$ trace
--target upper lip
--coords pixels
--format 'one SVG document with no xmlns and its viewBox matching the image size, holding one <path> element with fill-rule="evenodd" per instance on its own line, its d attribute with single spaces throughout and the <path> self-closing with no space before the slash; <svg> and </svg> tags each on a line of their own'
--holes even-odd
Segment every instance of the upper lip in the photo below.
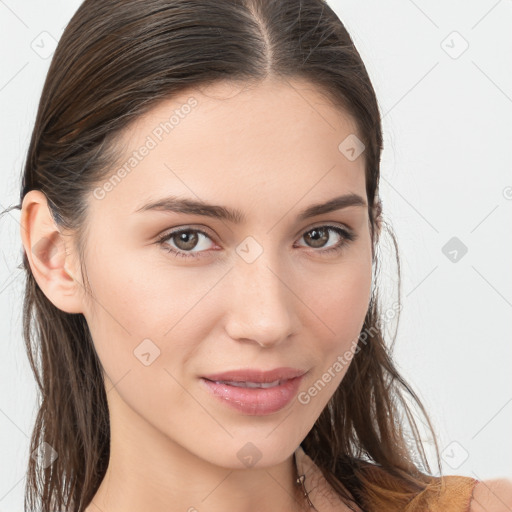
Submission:
<svg viewBox="0 0 512 512">
<path fill-rule="evenodd" d="M 230 371 L 203 376 L 203 378 L 214 381 L 268 383 L 276 381 L 288 380 L 305 374 L 306 370 L 288 367 L 281 367 L 270 370 L 253 369 L 249 368 Z"/>
</svg>

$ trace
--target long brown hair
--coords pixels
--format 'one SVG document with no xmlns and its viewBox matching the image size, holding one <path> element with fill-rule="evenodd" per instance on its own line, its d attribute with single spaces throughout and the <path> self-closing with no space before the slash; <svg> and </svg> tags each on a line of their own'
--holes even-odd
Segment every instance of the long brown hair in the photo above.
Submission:
<svg viewBox="0 0 512 512">
<path fill-rule="evenodd" d="M 377 244 L 377 223 L 387 228 L 396 247 L 395 236 L 381 217 L 381 203 L 378 195 L 382 138 L 381 120 L 376 96 L 363 61 L 343 24 L 325 0 L 85 0 L 68 24 L 54 53 L 42 93 L 23 172 L 19 209 L 26 193 L 37 188 L 46 195 L 53 219 L 60 226 L 74 231 L 77 254 L 84 255 L 88 193 L 110 173 L 119 155 L 116 143 L 126 126 L 160 102 L 190 87 L 202 87 L 221 80 L 256 83 L 270 76 L 282 79 L 302 78 L 321 89 L 338 106 L 353 117 L 364 145 L 367 201 L 372 237 Z M 374 288 L 356 353 L 344 378 L 302 444 L 336 492 L 367 510 L 371 503 L 403 505 L 425 488 L 432 474 L 415 419 L 406 399 L 412 399 L 433 436 L 440 475 L 439 451 L 432 426 L 418 397 L 398 372 L 391 358 L 395 335 L 389 344 L 385 343 L 378 288 Z M 101 368 L 84 315 L 62 312 L 51 303 L 36 283 L 25 252 L 22 263 L 26 276 L 23 316 L 23 332 L 28 356 L 40 393 L 40 404 L 31 439 L 30 452 L 48 446 L 59 455 L 50 465 L 43 462 L 48 458 L 29 458 L 24 506 L 32 511 L 69 510 L 81 512 L 90 504 L 105 474 L 109 459 L 109 415 Z M 398 285 L 400 291 L 400 268 L 397 249 Z M 379 272 L 376 250 L 374 273 Z"/>
</svg>

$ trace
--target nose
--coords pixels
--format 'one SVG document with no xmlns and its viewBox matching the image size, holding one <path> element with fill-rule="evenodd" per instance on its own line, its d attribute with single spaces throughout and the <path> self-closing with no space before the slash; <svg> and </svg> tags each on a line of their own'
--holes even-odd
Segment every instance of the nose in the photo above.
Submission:
<svg viewBox="0 0 512 512">
<path fill-rule="evenodd" d="M 292 334 L 297 326 L 297 317 L 293 308 L 297 300 L 287 282 L 291 273 L 282 271 L 276 264 L 271 264 L 270 260 L 262 255 L 255 261 L 249 264 L 242 260 L 237 261 L 231 273 L 231 279 L 229 284 L 231 297 L 228 301 L 227 319 L 225 328 L 228 335 L 235 340 L 255 343 L 267 348 L 275 346 L 283 342 Z"/>
</svg>

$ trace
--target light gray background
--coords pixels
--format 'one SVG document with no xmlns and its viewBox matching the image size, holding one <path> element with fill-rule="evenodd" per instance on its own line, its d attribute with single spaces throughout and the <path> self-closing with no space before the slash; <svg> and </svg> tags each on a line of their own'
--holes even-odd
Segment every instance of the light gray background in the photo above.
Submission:
<svg viewBox="0 0 512 512">
<path fill-rule="evenodd" d="M 444 472 L 481 478 L 512 477 L 512 319 L 512 184 L 511 129 L 512 109 L 512 0 L 453 1 L 399 0 L 330 0 L 331 4 L 353 37 L 373 81 L 382 111 L 385 142 L 382 164 L 381 192 L 385 217 L 398 235 L 403 275 L 403 306 L 395 351 L 397 364 L 424 402 L 440 434 Z M 0 0 L 0 35 L 2 59 L 0 70 L 1 209 L 18 202 L 20 177 L 39 98 L 51 57 L 53 37 L 57 41 L 80 1 Z M 21 510 L 30 432 L 35 418 L 35 383 L 28 366 L 21 335 L 21 312 L 23 292 L 19 228 L 19 211 L 14 211 L 0 219 L 0 323 L 2 350 L 0 361 L 0 512 Z M 452 237 L 458 237 L 455 245 L 442 249 Z M 392 265 L 385 274 L 394 279 Z M 462 256 L 460 242 L 468 248 Z M 384 243 L 384 256 L 390 243 Z M 388 282 L 390 306 L 392 292 Z"/>
</svg>

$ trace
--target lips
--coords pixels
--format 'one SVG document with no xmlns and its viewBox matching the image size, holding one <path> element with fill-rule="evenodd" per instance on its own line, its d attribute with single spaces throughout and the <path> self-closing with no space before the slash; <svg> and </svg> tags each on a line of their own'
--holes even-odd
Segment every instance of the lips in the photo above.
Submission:
<svg viewBox="0 0 512 512">
<path fill-rule="evenodd" d="M 239 370 L 209 375 L 201 378 L 201 382 L 210 393 L 227 405 L 247 415 L 264 415 L 274 413 L 288 405 L 297 393 L 302 377 L 307 371 L 293 368 L 278 368 L 270 371 L 254 370 Z"/>
<path fill-rule="evenodd" d="M 219 384 L 225 384 L 237 387 L 256 388 L 265 388 L 263 389 L 274 387 L 279 385 L 283 383 L 283 380 L 277 380 L 269 383 L 263 382 L 257 382 L 245 381 L 241 382 L 231 381 L 220 381 L 216 380 L 215 382 Z"/>
<path fill-rule="evenodd" d="M 233 383 L 244 383 L 265 384 L 285 381 L 302 375 L 306 373 L 306 370 L 288 367 L 281 367 L 266 371 L 259 369 L 243 369 L 208 375 L 203 376 L 205 379 L 216 382 Z"/>
</svg>

